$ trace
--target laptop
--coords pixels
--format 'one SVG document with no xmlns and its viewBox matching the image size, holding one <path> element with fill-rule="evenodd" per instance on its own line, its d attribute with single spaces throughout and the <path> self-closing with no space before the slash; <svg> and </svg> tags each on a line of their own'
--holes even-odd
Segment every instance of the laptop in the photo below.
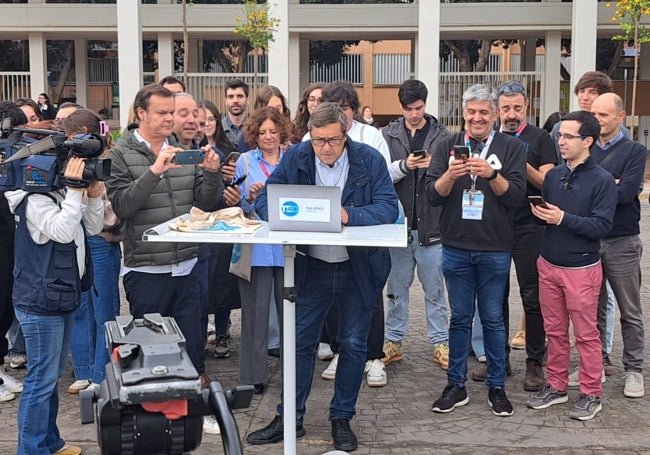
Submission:
<svg viewBox="0 0 650 455">
<path fill-rule="evenodd" d="M 269 229 L 273 231 L 337 232 L 341 232 L 341 188 L 334 186 L 297 185 L 281 184 L 268 184 L 267 190 Z"/>
</svg>

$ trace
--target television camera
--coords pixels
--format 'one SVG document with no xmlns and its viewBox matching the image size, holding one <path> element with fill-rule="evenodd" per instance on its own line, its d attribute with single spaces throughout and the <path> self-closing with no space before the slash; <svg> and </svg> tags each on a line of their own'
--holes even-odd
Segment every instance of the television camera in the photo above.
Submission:
<svg viewBox="0 0 650 455">
<path fill-rule="evenodd" d="M 61 132 L 48 130 L 12 127 L 9 118 L 3 120 L 0 126 L 0 191 L 20 189 L 31 192 L 50 192 L 66 186 L 76 188 L 87 188 L 92 181 L 105 181 L 110 175 L 111 163 L 109 159 L 98 158 L 104 151 L 104 141 L 95 134 L 78 135 L 71 139 Z M 85 165 L 82 178 L 78 180 L 63 177 L 66 162 L 70 156 L 85 158 Z M 46 137 L 40 140 L 34 140 L 26 137 L 25 133 Z"/>
<path fill-rule="evenodd" d="M 111 361 L 107 364 L 105 381 L 80 393 L 81 423 L 91 423 L 96 420 L 98 441 L 102 455 L 151 454 L 181 454 L 197 449 L 201 442 L 204 415 L 214 415 L 219 423 L 225 455 L 243 454 L 239 432 L 231 410 L 249 406 L 254 392 L 253 386 L 239 386 L 225 392 L 219 382 L 212 382 L 207 389 L 202 390 L 200 376 L 194 368 L 185 349 L 186 341 L 174 319 L 155 313 L 144 315 L 141 320 L 127 314 L 105 324 L 106 341 Z"/>
</svg>

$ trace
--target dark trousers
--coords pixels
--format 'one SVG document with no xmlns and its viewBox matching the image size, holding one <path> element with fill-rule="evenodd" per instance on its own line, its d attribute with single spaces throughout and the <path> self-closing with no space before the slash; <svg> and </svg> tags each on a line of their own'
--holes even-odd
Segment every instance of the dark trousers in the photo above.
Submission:
<svg viewBox="0 0 650 455">
<path fill-rule="evenodd" d="M 131 314 L 137 318 L 142 318 L 145 313 L 160 313 L 164 316 L 174 317 L 187 342 L 186 346 L 189 357 L 199 374 L 203 374 L 205 370 L 203 350 L 204 344 L 204 330 L 201 326 L 202 304 L 199 274 L 196 265 L 189 275 L 172 277 L 171 273 L 155 274 L 131 271 L 124 276 L 123 283 Z"/>
<path fill-rule="evenodd" d="M 544 227 L 536 224 L 515 225 L 515 241 L 511 255 L 515 265 L 517 279 L 526 320 L 526 346 L 527 358 L 541 363 L 545 350 L 545 333 L 539 298 L 539 278 L 536 261 L 539 256 L 544 233 Z M 504 301 L 504 321 L 506 325 L 506 333 L 509 333 L 509 314 L 508 305 L 509 283 L 508 279 Z"/>
<path fill-rule="evenodd" d="M 384 306 L 383 295 L 380 295 L 376 300 L 374 305 L 371 323 L 367 341 L 367 360 L 381 359 L 384 355 L 383 351 L 384 333 Z M 321 332 L 321 337 L 320 342 L 328 342 L 323 340 L 328 340 L 333 352 L 338 353 L 339 347 L 337 339 L 339 323 L 339 313 L 337 305 L 332 305 L 328 313 L 323 330 Z M 325 338 L 322 334 L 326 334 Z"/>
<path fill-rule="evenodd" d="M 13 216 L 9 210 L 7 201 L 4 194 L 0 193 L 0 359 L 3 359 L 8 353 L 8 342 L 6 335 L 11 325 L 14 318 L 14 314 L 12 301 L 13 281 L 14 253 L 14 239 L 15 221 Z"/>
</svg>

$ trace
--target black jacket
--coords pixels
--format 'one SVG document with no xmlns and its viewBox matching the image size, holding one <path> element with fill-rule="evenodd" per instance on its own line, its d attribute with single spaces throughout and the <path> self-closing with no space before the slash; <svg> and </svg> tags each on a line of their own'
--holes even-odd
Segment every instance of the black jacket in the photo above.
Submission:
<svg viewBox="0 0 650 455">
<path fill-rule="evenodd" d="M 410 225 L 413 218 L 413 211 L 414 185 L 416 185 L 415 211 L 417 215 L 417 224 L 419 243 L 422 247 L 440 243 L 440 228 L 439 221 L 442 207 L 435 207 L 429 202 L 425 193 L 425 179 L 426 169 L 418 169 L 417 178 L 412 170 L 406 174 L 400 171 L 396 172 L 395 177 L 399 179 L 394 181 L 394 186 L 404 210 L 407 221 Z M 406 160 L 411 151 L 403 117 L 394 120 L 381 131 L 388 145 L 392 162 Z M 446 128 L 439 124 L 435 116 L 424 114 L 429 123 L 429 130 L 424 143 L 424 148 L 431 154 L 434 142 L 450 134 Z"/>
</svg>

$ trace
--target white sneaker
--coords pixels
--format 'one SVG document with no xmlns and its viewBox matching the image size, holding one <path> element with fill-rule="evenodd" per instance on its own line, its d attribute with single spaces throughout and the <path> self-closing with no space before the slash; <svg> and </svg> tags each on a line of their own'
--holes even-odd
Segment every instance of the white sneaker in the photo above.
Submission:
<svg viewBox="0 0 650 455">
<path fill-rule="evenodd" d="M 209 434 L 213 434 L 217 435 L 220 434 L 220 428 L 217 421 L 216 420 L 213 416 L 204 416 L 203 421 L 203 432 Z"/>
<path fill-rule="evenodd" d="M 0 402 L 5 402 L 13 400 L 16 398 L 16 395 L 12 392 L 8 390 L 2 385 L 0 385 Z"/>
<path fill-rule="evenodd" d="M 385 371 L 385 366 L 380 359 L 376 359 L 367 361 L 365 366 L 364 373 L 366 373 L 366 377 L 368 386 L 373 387 L 384 387 L 387 383 L 387 375 Z"/>
<path fill-rule="evenodd" d="M 339 354 L 335 354 L 333 358 L 326 369 L 325 369 L 321 375 L 321 378 L 327 380 L 334 380 L 336 375 L 337 366 L 338 364 Z"/>
<path fill-rule="evenodd" d="M 20 354 L 10 357 L 10 361 L 9 364 L 10 368 L 15 369 L 27 368 L 26 367 L 27 363 L 27 359 L 26 355 Z"/>
<path fill-rule="evenodd" d="M 569 375 L 569 381 L 567 387 L 574 388 L 580 387 L 579 371 L 579 367 L 575 367 L 577 368 Z M 606 376 L 603 368 L 601 375 L 601 383 L 605 383 L 606 381 Z"/>
<path fill-rule="evenodd" d="M 23 384 L 12 376 L 8 374 L 4 368 L 0 368 L 0 383 L 4 388 L 10 392 L 15 393 L 19 393 L 23 391 Z"/>
<path fill-rule="evenodd" d="M 642 373 L 633 371 L 626 371 L 624 374 L 625 381 L 624 392 L 624 396 L 632 398 L 638 398 L 643 397 L 645 393 L 644 388 L 644 381 Z"/>
<path fill-rule="evenodd" d="M 71 394 L 79 394 L 80 390 L 84 390 L 87 388 L 91 385 L 91 381 L 86 379 L 82 379 L 84 380 L 77 380 L 68 387 L 67 391 Z"/>
<path fill-rule="evenodd" d="M 481 355 L 476 358 L 476 360 L 480 363 L 486 363 L 487 361 L 486 355 Z"/>
<path fill-rule="evenodd" d="M 317 353 L 319 360 L 331 360 L 334 356 L 334 354 L 329 344 L 327 343 L 319 343 L 318 347 L 318 351 Z"/>
</svg>

